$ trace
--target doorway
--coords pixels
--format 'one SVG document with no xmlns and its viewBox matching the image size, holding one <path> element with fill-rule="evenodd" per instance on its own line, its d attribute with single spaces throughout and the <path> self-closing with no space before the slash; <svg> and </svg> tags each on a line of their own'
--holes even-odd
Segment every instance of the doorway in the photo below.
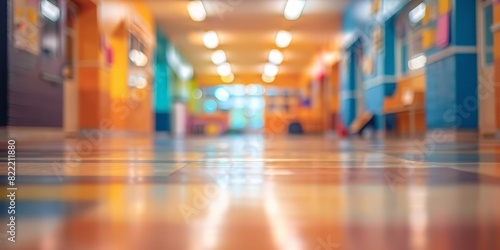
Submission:
<svg viewBox="0 0 500 250">
<path fill-rule="evenodd" d="M 64 93 L 63 102 L 63 126 L 65 134 L 74 134 L 79 132 L 78 122 L 79 111 L 78 102 L 78 89 L 76 64 L 77 42 L 76 26 L 77 24 L 77 6 L 72 2 L 67 3 L 65 26 L 63 30 L 64 34 L 65 47 L 65 63 L 63 72 L 64 78 L 64 85 L 63 89 Z"/>
<path fill-rule="evenodd" d="M 493 24 L 493 7 L 492 0 L 477 0 L 477 20 L 478 62 L 478 88 L 479 110 L 479 130 L 480 136 L 494 136 L 496 131 L 495 120 L 496 121 L 494 83 L 493 76 L 494 72 L 493 35 L 491 28 Z"/>
</svg>

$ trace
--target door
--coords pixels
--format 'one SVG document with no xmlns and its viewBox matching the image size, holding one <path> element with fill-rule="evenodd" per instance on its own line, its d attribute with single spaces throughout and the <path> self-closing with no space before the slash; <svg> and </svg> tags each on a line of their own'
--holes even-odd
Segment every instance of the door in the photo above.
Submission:
<svg viewBox="0 0 500 250">
<path fill-rule="evenodd" d="M 77 50 L 76 28 L 77 12 L 76 5 L 68 1 L 67 8 L 67 16 L 64 30 L 65 46 L 65 65 L 63 70 L 64 80 L 64 85 L 63 89 L 64 93 L 63 102 L 63 125 L 65 133 L 69 134 L 73 134 L 78 132 L 78 89 L 76 73 L 76 48 Z"/>
<path fill-rule="evenodd" d="M 493 73 L 494 75 L 493 35 L 491 28 L 493 21 L 493 9 L 492 0 L 478 0 L 478 4 L 477 9 L 478 13 L 477 17 L 478 43 L 478 88 L 479 110 L 479 132 L 481 136 L 491 136 L 495 134 L 495 114 L 495 99 Z"/>
</svg>

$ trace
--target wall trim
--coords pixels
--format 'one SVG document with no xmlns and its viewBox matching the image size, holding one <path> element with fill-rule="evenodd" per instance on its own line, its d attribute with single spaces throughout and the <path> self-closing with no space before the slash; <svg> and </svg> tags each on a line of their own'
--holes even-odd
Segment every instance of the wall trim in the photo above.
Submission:
<svg viewBox="0 0 500 250">
<path fill-rule="evenodd" d="M 461 54 L 476 54 L 477 52 L 477 47 L 475 46 L 450 46 L 445 49 L 438 52 L 432 55 L 428 56 L 426 65 L 432 64 L 454 55 Z"/>
<path fill-rule="evenodd" d="M 381 75 L 383 76 L 378 76 L 372 79 L 368 80 L 364 82 L 364 89 L 367 90 L 383 84 L 394 83 L 396 83 L 397 79 L 395 76 L 391 75 Z"/>
<path fill-rule="evenodd" d="M 6 130 L 9 137 L 15 139 L 36 138 L 41 139 L 45 138 L 64 137 L 65 133 L 62 127 L 38 127 L 16 126 L 7 126 Z"/>
</svg>

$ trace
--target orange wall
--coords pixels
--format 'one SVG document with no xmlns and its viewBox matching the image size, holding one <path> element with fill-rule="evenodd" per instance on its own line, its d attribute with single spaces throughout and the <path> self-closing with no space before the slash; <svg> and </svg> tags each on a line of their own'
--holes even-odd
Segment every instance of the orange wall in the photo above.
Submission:
<svg viewBox="0 0 500 250">
<path fill-rule="evenodd" d="M 127 131 L 148 132 L 153 131 L 153 118 L 151 88 L 151 84 L 146 88 L 141 90 L 128 87 L 128 45 L 129 37 L 127 21 L 130 17 L 135 17 L 147 32 L 149 39 L 154 42 L 154 19 L 148 8 L 143 3 L 123 2 L 100 2 L 98 7 L 89 0 L 84 0 L 88 3 L 81 6 L 78 18 L 78 77 L 80 104 L 80 113 L 79 117 L 81 129 L 93 129 L 97 128 Z M 107 65 L 102 44 L 103 36 L 113 51 L 113 61 L 112 65 Z M 152 82 L 152 71 L 148 83 Z M 151 44 L 151 52 L 153 48 L 154 44 Z M 101 124 L 108 124 L 106 127 Z"/>
<path fill-rule="evenodd" d="M 129 48 L 129 34 L 128 22 L 129 18 L 133 18 L 137 20 L 143 30 L 145 30 L 151 40 L 154 40 L 154 32 L 155 26 L 153 17 L 149 9 L 143 3 L 129 2 L 112 2 L 110 3 L 101 3 L 101 7 L 100 26 L 102 31 L 108 39 L 113 51 L 113 63 L 110 68 L 110 78 L 109 83 L 105 83 L 102 88 L 109 87 L 111 107 L 110 114 L 111 119 L 116 129 L 120 130 L 142 132 L 151 132 L 153 129 L 153 117 L 151 87 L 152 79 L 152 75 L 148 78 L 149 85 L 144 89 L 129 88 L 128 84 L 129 62 L 128 58 Z M 150 64 L 152 61 L 152 53 L 149 52 Z M 150 47 L 150 52 L 154 50 Z"/>
<path fill-rule="evenodd" d="M 101 74 L 103 70 L 100 58 L 100 37 L 98 27 L 98 10 L 96 5 L 92 4 L 86 4 L 80 7 L 76 29 L 78 34 L 77 72 L 77 78 L 79 89 L 79 127 L 82 129 L 89 129 L 98 128 L 100 121 L 106 117 L 105 107 L 108 100 L 107 92 L 100 89 L 100 85 L 102 77 Z"/>
</svg>

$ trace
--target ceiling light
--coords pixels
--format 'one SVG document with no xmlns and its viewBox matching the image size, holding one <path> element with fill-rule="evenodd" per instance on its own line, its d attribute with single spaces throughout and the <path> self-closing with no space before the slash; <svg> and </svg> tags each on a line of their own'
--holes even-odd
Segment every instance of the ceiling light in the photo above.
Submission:
<svg viewBox="0 0 500 250">
<path fill-rule="evenodd" d="M 217 67 L 217 71 L 220 76 L 228 76 L 232 74 L 232 72 L 230 64 L 226 63 L 223 63 Z"/>
<path fill-rule="evenodd" d="M 281 48 L 285 48 L 285 47 L 289 46 L 290 43 L 292 39 L 292 35 L 290 32 L 283 30 L 282 30 L 278 32 L 276 38 L 276 45 Z"/>
<path fill-rule="evenodd" d="M 209 49 L 213 49 L 217 47 L 219 44 L 219 40 L 216 32 L 214 31 L 208 31 L 204 34 L 203 38 L 203 42 L 205 46 Z"/>
<path fill-rule="evenodd" d="M 279 51 L 280 50 L 274 49 L 270 51 L 269 56 L 269 62 L 270 62 L 277 65 L 281 64 L 283 60 L 283 54 Z"/>
<path fill-rule="evenodd" d="M 216 50 L 218 51 L 213 52 L 211 56 L 211 58 L 212 62 L 216 65 L 219 65 L 226 62 L 226 56 L 225 52 L 221 50 Z"/>
<path fill-rule="evenodd" d="M 267 83 L 270 83 L 274 81 L 275 80 L 275 76 L 270 76 L 263 74 L 262 76 L 262 80 Z"/>
<path fill-rule="evenodd" d="M 306 3 L 306 1 L 304 0 L 288 0 L 284 11 L 284 15 L 287 20 L 294 20 L 298 19 L 301 15 Z"/>
<path fill-rule="evenodd" d="M 278 66 L 272 63 L 266 63 L 264 66 L 264 75 L 270 76 L 274 76 L 278 74 L 279 68 Z"/>
<path fill-rule="evenodd" d="M 190 16 L 193 21 L 197 21 L 197 22 L 205 20 L 206 16 L 206 12 L 203 3 L 200 1 L 190 1 L 188 4 L 187 8 Z"/>
<path fill-rule="evenodd" d="M 229 83 L 233 82 L 235 78 L 234 74 L 231 73 L 230 75 L 222 76 L 221 75 L 221 80 L 225 83 Z"/>
</svg>

